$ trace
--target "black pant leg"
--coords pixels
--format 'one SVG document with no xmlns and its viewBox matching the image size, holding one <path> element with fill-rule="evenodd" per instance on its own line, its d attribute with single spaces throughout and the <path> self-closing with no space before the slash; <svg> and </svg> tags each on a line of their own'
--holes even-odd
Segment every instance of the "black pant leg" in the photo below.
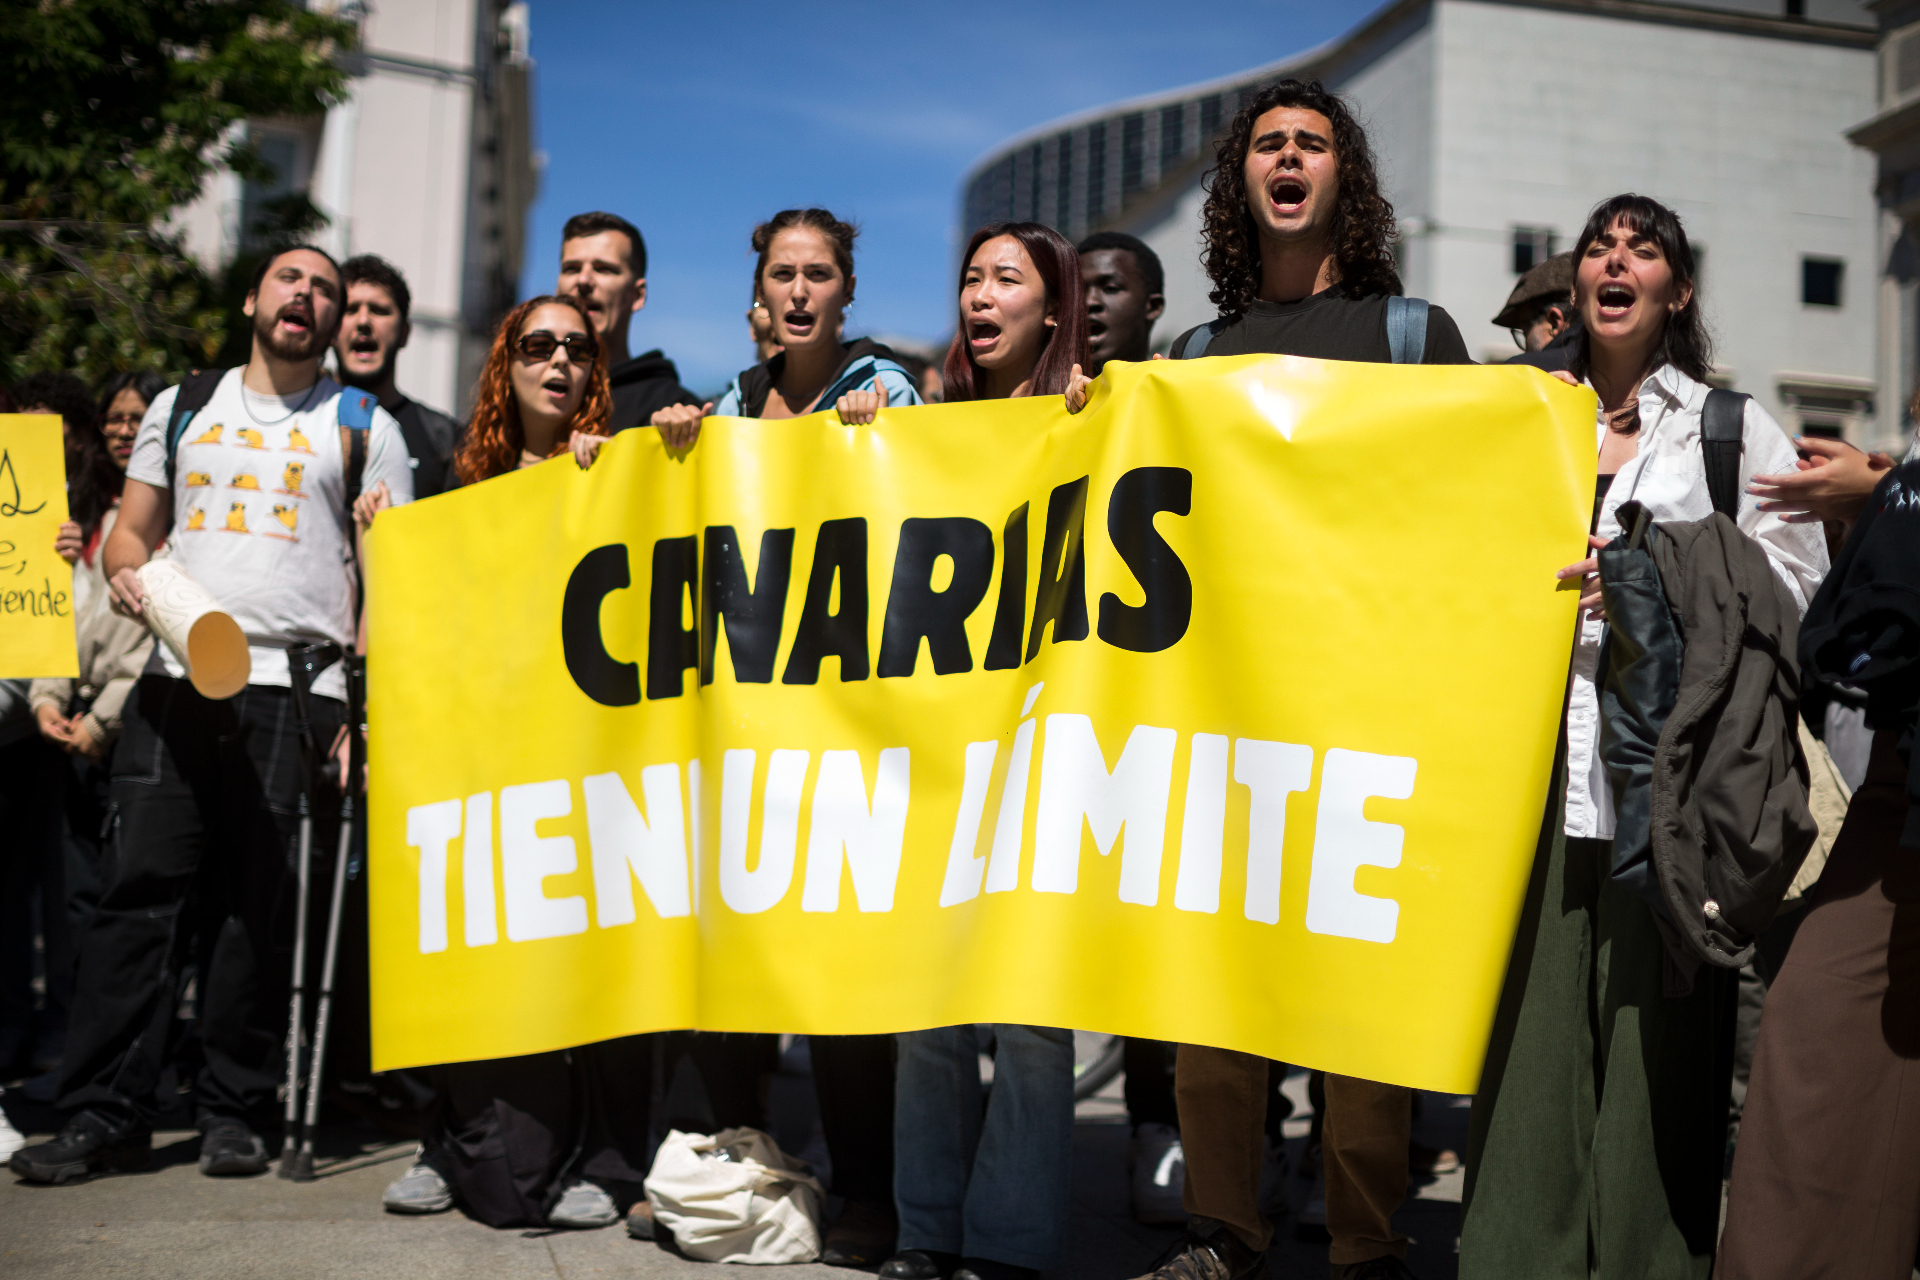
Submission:
<svg viewBox="0 0 1920 1280">
<path fill-rule="evenodd" d="M 185 937 L 183 909 L 204 853 L 206 832 L 190 776 L 204 774 L 213 758 L 212 738 L 182 694 L 198 697 L 184 681 L 153 674 L 142 678 L 126 705 L 122 739 L 115 753 L 110 788 L 114 810 L 103 869 L 103 891 L 80 948 L 77 980 L 61 1083 L 62 1109 L 94 1109 L 118 1123 L 150 1123 L 155 1113 L 153 1093 L 164 1063 Z"/>
<path fill-rule="evenodd" d="M 1143 1124 L 1157 1123 L 1178 1129 L 1178 1115 L 1173 1086 L 1173 1045 L 1163 1041 L 1126 1037 L 1123 1050 L 1124 1095 L 1130 1122 L 1136 1129 Z"/>
<path fill-rule="evenodd" d="M 461 1206 L 474 1218 L 493 1227 L 545 1226 L 559 1176 L 576 1152 L 578 1118 L 574 1069 L 563 1051 L 505 1059 L 451 1064 L 431 1069 L 439 1094 L 424 1137 L 427 1161 L 447 1180 Z"/>
<path fill-rule="evenodd" d="M 59 823 L 61 752 L 36 734 L 0 749 L 0 1068 L 48 1038 L 54 1048 L 64 1030 L 70 986 L 64 979 L 73 950 L 65 916 L 64 876 L 59 857 Z M 36 933 L 44 939 L 47 985 L 45 1007 L 37 1010 L 33 987 Z"/>
<path fill-rule="evenodd" d="M 650 1109 L 654 1036 L 642 1035 L 586 1045 L 571 1051 L 587 1112 L 578 1172 L 608 1190 L 624 1210 L 643 1195 L 642 1185 L 651 1159 Z"/>
<path fill-rule="evenodd" d="M 777 1060 L 778 1036 L 750 1033 L 695 1033 L 690 1034 L 686 1049 L 701 1074 L 718 1129 L 745 1127 L 768 1130 L 761 1085 Z"/>
<path fill-rule="evenodd" d="M 297 915 L 298 807 L 305 779 L 289 689 L 250 685 L 226 704 L 206 704 L 219 727 L 218 776 L 207 783 L 211 853 L 231 896 L 230 913 L 220 927 L 202 983 L 202 1027 L 205 1061 L 197 1080 L 199 1121 L 203 1126 L 218 1117 L 240 1117 L 258 1129 L 275 1126 L 282 1110 L 275 1097 L 285 1078 L 285 1043 Z M 339 800 L 338 790 L 319 779 L 311 795 L 312 823 L 307 951 L 308 1026 L 316 1008 L 337 847 Z M 323 749 L 345 721 L 345 707 L 335 699 L 312 697 L 313 734 Z"/>
<path fill-rule="evenodd" d="M 809 1042 L 816 1096 L 832 1166 L 832 1191 L 851 1201 L 864 1202 L 892 1210 L 895 1037 L 891 1035 L 849 1035 L 845 1036 L 810 1036 Z"/>
</svg>

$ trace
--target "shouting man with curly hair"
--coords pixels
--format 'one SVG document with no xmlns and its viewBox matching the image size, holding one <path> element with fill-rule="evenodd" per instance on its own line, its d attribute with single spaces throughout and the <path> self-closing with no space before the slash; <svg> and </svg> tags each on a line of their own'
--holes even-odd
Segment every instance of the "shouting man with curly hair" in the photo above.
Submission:
<svg viewBox="0 0 1920 1280">
<path fill-rule="evenodd" d="M 1204 211 L 1204 258 L 1219 319 L 1181 334 L 1172 345 L 1173 358 L 1268 353 L 1347 361 L 1471 363 L 1457 326 L 1442 310 L 1402 298 L 1391 251 L 1396 229 L 1394 210 L 1379 185 L 1365 132 L 1344 103 L 1320 85 L 1287 80 L 1263 89 L 1240 111 L 1218 146 Z M 1176 1059 L 1176 1094 L 1186 1165 L 1185 1205 L 1192 1224 L 1182 1247 L 1154 1273 L 1154 1280 L 1247 1280 L 1264 1274 L 1272 1231 L 1260 1208 L 1270 1064 L 1256 1055 L 1183 1044 Z M 1406 1275 L 1406 1238 L 1393 1231 L 1389 1219 L 1404 1197 L 1409 1171 L 1411 1095 L 1405 1088 L 1328 1074 L 1323 1139 L 1332 1272 L 1345 1280 L 1395 1280 Z"/>
</svg>

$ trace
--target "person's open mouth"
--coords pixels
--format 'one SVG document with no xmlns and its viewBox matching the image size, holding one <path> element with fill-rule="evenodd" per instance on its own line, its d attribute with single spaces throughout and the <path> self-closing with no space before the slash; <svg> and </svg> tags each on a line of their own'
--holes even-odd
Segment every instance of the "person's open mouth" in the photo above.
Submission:
<svg viewBox="0 0 1920 1280">
<path fill-rule="evenodd" d="M 816 317 L 810 313 L 798 309 L 787 312 L 784 318 L 785 327 L 797 336 L 804 337 L 810 335 L 816 323 Z"/>
<path fill-rule="evenodd" d="M 1292 214 L 1300 212 L 1310 192 L 1304 180 L 1292 174 L 1284 174 L 1277 177 L 1270 183 L 1268 192 L 1270 201 L 1276 210 L 1283 214 Z"/>
<path fill-rule="evenodd" d="M 295 303 L 282 308 L 276 319 L 278 324 L 295 333 L 303 336 L 312 331 L 313 325 L 311 309 L 301 304 Z"/>
<path fill-rule="evenodd" d="M 1626 284 L 1610 282 L 1600 286 L 1596 292 L 1596 300 L 1601 317 L 1608 319 L 1624 318 L 1632 309 L 1636 300 L 1636 293 Z"/>
<path fill-rule="evenodd" d="M 968 327 L 970 348 L 976 353 L 982 353 L 990 351 L 996 346 L 1001 334 L 1001 328 L 991 321 L 970 321 Z"/>
<path fill-rule="evenodd" d="M 541 388 L 557 401 L 564 401 L 570 393 L 571 387 L 569 380 L 564 376 L 556 374 L 544 379 Z"/>
<path fill-rule="evenodd" d="M 1090 338 L 1097 339 L 1105 335 L 1108 330 L 1108 326 L 1106 322 L 1100 319 L 1089 317 L 1089 330 Z"/>
</svg>

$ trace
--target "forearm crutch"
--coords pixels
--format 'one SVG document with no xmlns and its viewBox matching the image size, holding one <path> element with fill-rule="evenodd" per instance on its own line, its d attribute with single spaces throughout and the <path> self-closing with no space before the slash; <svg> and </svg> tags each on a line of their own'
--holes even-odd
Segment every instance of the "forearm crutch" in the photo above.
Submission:
<svg viewBox="0 0 1920 1280">
<path fill-rule="evenodd" d="M 362 725 L 364 719 L 365 669 L 363 656 L 349 654 L 344 661 L 347 689 L 348 777 L 342 791 L 339 837 L 310 1064 L 301 1144 L 287 1176 L 297 1181 L 313 1180 L 314 1147 L 327 1045 L 337 957 L 355 829 L 356 801 L 364 760 Z"/>
<path fill-rule="evenodd" d="M 298 806 L 297 904 L 287 1040 L 283 1146 L 279 1172 L 282 1177 L 292 1177 L 290 1166 L 296 1147 L 299 1126 L 300 1049 L 304 1028 L 304 999 L 311 860 L 312 814 L 311 794 L 325 753 L 314 738 L 311 716 L 311 689 L 318 676 L 340 659 L 342 650 L 336 643 L 292 645 L 287 650 L 289 680 L 302 765 L 302 775 Z"/>
</svg>

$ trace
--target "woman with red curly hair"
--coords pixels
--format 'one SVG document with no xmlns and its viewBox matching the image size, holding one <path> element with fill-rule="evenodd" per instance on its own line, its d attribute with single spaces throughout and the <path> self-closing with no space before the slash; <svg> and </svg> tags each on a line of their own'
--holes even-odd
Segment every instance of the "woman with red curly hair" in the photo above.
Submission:
<svg viewBox="0 0 1920 1280">
<path fill-rule="evenodd" d="M 388 1187 L 382 1201 L 390 1213 L 435 1213 L 457 1204 L 488 1225 L 587 1228 L 609 1225 L 641 1197 L 648 1135 L 647 1097 L 623 1086 L 652 1065 L 649 1041 L 631 1036 L 571 1051 L 447 1065 L 428 1069 L 437 1094 L 427 1111 L 417 1163 Z M 605 430 L 612 408 L 604 351 L 579 301 L 547 295 L 521 303 L 502 320 L 481 375 L 473 417 L 453 464 L 463 484 L 470 485 L 564 455 L 583 438 Z M 360 513 L 369 521 L 381 504 L 377 499 Z"/>
<path fill-rule="evenodd" d="M 565 453 L 577 436 L 605 434 L 612 405 L 603 350 L 582 305 L 573 297 L 541 296 L 520 304 L 502 320 L 479 381 L 478 400 L 454 466 L 463 484 L 471 484 Z"/>
</svg>

